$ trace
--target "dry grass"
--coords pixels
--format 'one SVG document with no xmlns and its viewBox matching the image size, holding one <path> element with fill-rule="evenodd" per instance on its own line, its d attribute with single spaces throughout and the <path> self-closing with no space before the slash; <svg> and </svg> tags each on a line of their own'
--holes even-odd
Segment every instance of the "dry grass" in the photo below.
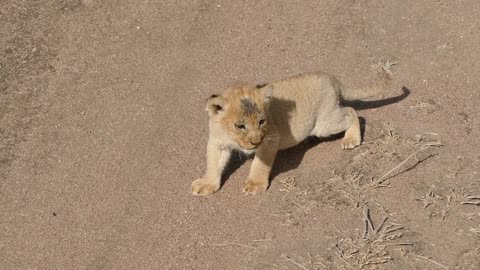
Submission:
<svg viewBox="0 0 480 270">
<path fill-rule="evenodd" d="M 459 270 L 461 270 L 480 269 L 480 260 L 479 256 L 480 252 L 480 247 L 477 246 L 477 247 L 473 249 L 462 254 L 458 260 L 458 264 L 456 265 L 454 269 Z"/>
<path fill-rule="evenodd" d="M 291 176 L 280 180 L 281 186 L 278 190 L 284 193 L 283 198 L 286 204 L 284 208 L 273 215 L 288 225 L 297 225 L 310 215 L 317 208 L 324 205 L 361 209 L 365 209 L 363 223 L 363 234 L 347 237 L 345 233 L 341 232 L 335 245 L 330 249 L 331 256 L 306 254 L 302 256 L 294 253 L 282 254 L 281 259 L 271 265 L 276 269 L 375 269 L 393 267 L 398 264 L 406 263 L 408 257 L 410 263 L 418 260 L 435 265 L 435 267 L 444 268 L 442 264 L 428 257 L 414 253 L 410 248 L 414 242 L 402 241 L 404 229 L 402 225 L 390 222 L 385 218 L 377 224 L 373 221 L 368 207 L 375 206 L 376 212 L 385 215 L 390 212 L 374 199 L 378 188 L 390 187 L 392 178 L 417 168 L 419 164 L 437 155 L 437 148 L 443 146 L 437 134 L 427 132 L 414 138 L 407 138 L 403 136 L 390 125 L 385 124 L 380 132 L 381 136 L 374 140 L 364 144 L 355 151 L 349 162 L 340 163 L 333 169 L 331 177 L 314 184 L 309 185 L 301 182 L 300 176 Z M 449 192 L 440 194 L 434 191 L 430 191 L 416 200 L 423 202 L 423 208 L 430 210 L 433 217 L 440 216 L 444 219 L 453 206 L 466 205 L 480 205 L 480 196 L 466 194 L 462 196 L 458 196 L 453 189 Z M 473 228 L 469 231 L 473 234 L 480 234 L 480 228 Z M 396 262 L 399 249 L 403 256 L 409 255 Z M 390 168 L 382 172 L 382 168 Z"/>
<path fill-rule="evenodd" d="M 480 204 L 480 195 L 473 195 L 465 194 L 464 196 L 464 200 L 459 204 L 466 205 L 474 205 L 479 206 Z"/>
<path fill-rule="evenodd" d="M 310 213 L 312 209 L 321 205 L 362 207 L 369 203 L 373 203 L 375 189 L 390 186 L 390 179 L 411 170 L 424 161 L 438 154 L 433 149 L 442 146 L 437 134 L 427 132 L 412 139 L 405 138 L 388 123 L 383 125 L 380 132 L 382 136 L 375 140 L 359 147 L 351 162 L 333 169 L 331 177 L 308 187 L 297 182 L 298 176 L 288 176 L 279 180 L 281 185 L 279 191 L 284 193 L 283 199 L 286 203 L 281 211 L 271 214 L 286 225 L 297 225 L 302 218 Z M 387 172 L 381 172 L 380 168 L 391 167 Z"/>
<path fill-rule="evenodd" d="M 365 208 L 364 217 L 365 228 L 363 236 L 358 235 L 352 238 L 344 236 L 335 244 L 332 250 L 334 256 L 330 257 L 308 254 L 308 256 L 292 255 L 282 254 L 281 258 L 277 263 L 272 265 L 277 269 L 302 269 L 306 270 L 329 269 L 373 269 L 386 264 L 394 260 L 394 258 L 389 251 L 394 247 L 401 247 L 412 246 L 414 243 L 398 241 L 403 237 L 403 226 L 393 223 L 387 222 L 387 218 L 384 218 L 382 222 L 376 226 L 370 216 L 370 210 Z"/>
<path fill-rule="evenodd" d="M 425 195 L 416 199 L 418 201 L 422 201 L 424 209 L 430 209 L 429 214 L 431 217 L 435 217 L 440 216 L 444 220 L 446 219 L 447 215 L 452 209 L 458 212 L 461 206 L 470 206 L 468 205 L 476 206 L 480 205 L 480 196 L 476 195 L 470 195 L 470 193 L 463 191 L 462 187 L 459 192 L 463 195 L 458 195 L 454 188 L 450 188 L 448 192 L 435 191 L 431 190 Z M 466 216 L 470 216 L 473 214 L 469 214 Z M 466 218 L 470 219 L 469 217 Z"/>
<path fill-rule="evenodd" d="M 321 268 L 317 268 L 324 265 L 322 263 L 316 262 L 312 255 L 309 252 L 308 257 L 309 255 L 308 260 L 302 257 L 297 255 L 297 259 L 296 260 L 284 254 L 282 256 L 283 260 L 288 262 L 295 266 L 299 269 L 309 270 L 314 269 L 316 270 Z"/>
<path fill-rule="evenodd" d="M 364 212 L 364 219 L 365 227 L 363 236 L 355 239 L 349 238 L 340 240 L 336 245 L 338 256 L 350 269 L 365 269 L 373 266 L 385 264 L 393 260 L 393 258 L 389 253 L 389 249 L 394 246 L 410 246 L 414 243 L 406 242 L 399 242 L 398 239 L 402 238 L 403 234 L 403 226 L 393 223 L 388 223 L 386 218 L 384 218 L 377 228 L 373 222 L 370 215 L 370 211 L 367 207 Z"/>
<path fill-rule="evenodd" d="M 470 228 L 469 231 L 475 235 L 480 237 L 480 224 L 479 226 Z"/>
<path fill-rule="evenodd" d="M 402 172 L 404 172 L 412 169 L 422 162 L 429 158 L 430 158 L 436 155 L 437 154 L 429 153 L 426 157 L 420 158 L 416 156 L 421 152 L 425 151 L 431 147 L 438 147 L 442 146 L 442 144 L 438 142 L 433 143 L 432 141 L 431 143 L 427 143 L 422 145 L 418 150 L 411 154 L 405 159 L 396 166 L 387 172 L 382 176 L 378 179 L 373 182 L 373 187 L 382 187 L 386 186 L 385 181 L 389 179 L 392 173 L 398 170 L 403 166 L 409 161 L 412 159 L 414 160 L 413 164 L 410 164 L 406 170 L 405 168 Z M 398 176 L 401 172 L 396 174 Z"/>
<path fill-rule="evenodd" d="M 327 267 L 327 265 L 324 259 L 317 256 L 313 256 L 310 252 L 306 256 L 294 255 L 290 255 L 282 254 L 280 259 L 275 263 L 269 264 L 271 266 L 276 270 L 287 270 L 294 269 L 313 270 L 317 270 L 332 269 L 331 267 Z"/>
<path fill-rule="evenodd" d="M 279 189 L 281 192 L 285 192 L 289 193 L 294 192 L 296 187 L 297 187 L 297 183 L 296 180 L 297 176 L 289 176 L 287 177 L 279 180 L 279 182 L 284 185 Z"/>
<path fill-rule="evenodd" d="M 416 199 L 416 200 L 424 202 L 423 203 L 423 208 L 425 209 L 434 204 L 434 203 L 438 203 L 438 199 L 436 198 L 443 198 L 438 196 L 432 191 L 429 191 L 426 195 Z"/>
<path fill-rule="evenodd" d="M 309 214 L 312 208 L 317 204 L 311 199 L 311 195 L 309 189 L 300 188 L 297 184 L 296 180 L 298 176 L 288 176 L 279 180 L 281 184 L 279 191 L 284 193 L 284 196 L 282 198 L 285 204 L 282 209 L 271 214 L 274 217 L 281 221 L 282 225 L 291 226 L 291 225 L 295 226 L 299 224 L 298 220 Z"/>
<path fill-rule="evenodd" d="M 425 256 L 419 255 L 416 254 L 415 257 L 418 261 L 418 259 L 426 261 L 439 267 L 442 269 L 448 269 L 448 267 Z"/>
<path fill-rule="evenodd" d="M 390 80 L 393 77 L 392 68 L 394 66 L 398 64 L 398 63 L 391 60 L 392 59 L 388 59 L 386 60 L 379 60 L 377 63 L 373 64 L 370 66 L 372 70 L 377 70 L 381 69 Z"/>
</svg>

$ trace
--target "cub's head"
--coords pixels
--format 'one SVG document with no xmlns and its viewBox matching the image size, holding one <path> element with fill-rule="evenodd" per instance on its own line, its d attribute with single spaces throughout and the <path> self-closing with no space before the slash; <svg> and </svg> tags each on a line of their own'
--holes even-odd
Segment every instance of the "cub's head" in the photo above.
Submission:
<svg viewBox="0 0 480 270">
<path fill-rule="evenodd" d="M 206 108 L 211 119 L 240 147 L 247 150 L 252 150 L 258 147 L 263 141 L 269 124 L 267 114 L 269 103 L 272 96 L 272 85 L 267 85 L 263 87 L 238 86 L 226 89 L 221 96 L 212 95 L 207 102 Z"/>
</svg>

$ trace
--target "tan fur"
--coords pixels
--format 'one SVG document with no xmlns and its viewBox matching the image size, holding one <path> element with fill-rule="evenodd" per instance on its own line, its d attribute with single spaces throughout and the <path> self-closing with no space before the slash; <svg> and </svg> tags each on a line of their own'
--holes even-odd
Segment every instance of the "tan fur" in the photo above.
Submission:
<svg viewBox="0 0 480 270">
<path fill-rule="evenodd" d="M 210 117 L 209 124 L 210 134 L 207 146 L 207 170 L 205 176 L 192 182 L 192 194 L 197 195 L 207 195 L 217 191 L 220 187 L 222 173 L 228 161 L 232 149 L 255 154 L 249 175 L 245 183 L 243 191 L 248 194 L 254 194 L 265 191 L 268 187 L 271 168 L 278 150 L 292 147 L 310 136 L 325 137 L 345 131 L 345 135 L 340 144 L 343 149 L 351 149 L 361 144 L 360 123 L 354 108 L 340 107 L 340 100 L 364 99 L 369 98 L 379 93 L 382 87 L 373 87 L 369 89 L 354 90 L 343 87 L 333 76 L 322 73 L 310 73 L 292 77 L 260 87 L 240 86 L 227 88 L 221 96 L 212 96 L 207 102 L 207 109 Z"/>
</svg>

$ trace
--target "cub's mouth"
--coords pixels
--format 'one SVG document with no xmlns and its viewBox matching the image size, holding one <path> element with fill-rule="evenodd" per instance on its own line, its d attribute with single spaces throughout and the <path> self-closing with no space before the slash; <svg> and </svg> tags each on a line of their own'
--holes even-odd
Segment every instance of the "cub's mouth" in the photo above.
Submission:
<svg viewBox="0 0 480 270">
<path fill-rule="evenodd" d="M 246 150 L 253 150 L 258 149 L 263 142 L 263 141 L 257 144 L 245 143 L 240 144 L 241 148 L 245 149 Z"/>
</svg>

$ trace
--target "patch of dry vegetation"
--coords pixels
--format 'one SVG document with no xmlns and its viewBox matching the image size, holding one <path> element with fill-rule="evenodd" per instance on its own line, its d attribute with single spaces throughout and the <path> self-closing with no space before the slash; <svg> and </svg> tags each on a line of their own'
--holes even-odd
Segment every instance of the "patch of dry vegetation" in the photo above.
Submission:
<svg viewBox="0 0 480 270">
<path fill-rule="evenodd" d="M 462 212 L 460 209 L 466 206 L 480 206 L 480 195 L 473 195 L 469 192 L 464 191 L 461 187 L 459 192 L 452 188 L 447 192 L 437 191 L 431 190 L 425 195 L 416 199 L 423 203 L 423 208 L 429 210 L 429 217 L 435 217 L 440 216 L 444 220 L 446 219 L 447 215 L 452 209 L 456 212 Z M 470 216 L 473 214 L 462 213 Z"/>
<path fill-rule="evenodd" d="M 344 162 L 332 170 L 331 177 L 319 183 L 304 183 L 300 186 L 297 182 L 298 176 L 289 176 L 280 180 L 280 191 L 284 193 L 283 199 L 285 203 L 283 209 L 271 215 L 287 225 L 297 225 L 299 219 L 310 213 L 311 209 L 320 205 L 339 206 L 348 206 L 362 207 L 368 204 L 373 204 L 382 207 L 372 196 L 376 189 L 390 186 L 390 180 L 402 173 L 413 169 L 421 163 L 438 154 L 434 149 L 442 145 L 437 134 L 428 133 L 412 138 L 401 137 L 390 125 L 385 125 L 379 133 L 383 134 L 380 137 L 359 147 L 354 156 L 348 162 Z M 478 202 L 475 200 L 470 203 Z"/>
<path fill-rule="evenodd" d="M 351 237 L 344 235 L 338 240 L 334 247 L 335 255 L 327 258 L 320 255 L 313 255 L 309 253 L 305 256 L 301 256 L 297 254 L 289 255 L 283 254 L 276 264 L 272 264 L 275 269 L 306 269 L 310 270 L 317 269 L 375 269 L 394 260 L 390 252 L 394 247 L 404 249 L 409 246 L 413 245 L 413 243 L 399 241 L 403 236 L 404 227 L 399 224 L 388 222 L 386 217 L 378 226 L 375 226 L 370 216 L 370 210 L 365 207 L 364 216 L 365 227 L 363 235 L 358 235 Z"/>
<path fill-rule="evenodd" d="M 397 240 L 403 237 L 403 231 L 404 227 L 399 224 L 392 223 L 388 223 L 385 217 L 378 227 L 374 226 L 373 222 L 370 216 L 370 211 L 367 207 L 364 212 L 364 218 L 365 228 L 363 236 L 361 237 L 343 239 L 336 244 L 339 258 L 347 265 L 349 269 L 368 269 L 376 266 L 385 264 L 393 260 L 393 258 L 389 253 L 389 249 L 395 246 L 410 246 L 414 244 L 410 242 L 401 242 Z"/>
<path fill-rule="evenodd" d="M 280 180 L 280 190 L 283 194 L 284 204 L 282 210 L 272 214 L 284 225 L 297 225 L 319 207 L 354 207 L 358 209 L 365 209 L 364 216 L 364 228 L 363 235 L 348 236 L 344 233 L 338 234 L 338 242 L 330 249 L 331 256 L 327 257 L 310 253 L 305 255 L 295 254 L 283 254 L 275 264 L 270 264 L 276 269 L 377 269 L 395 265 L 394 261 L 395 255 L 400 256 L 404 255 L 403 261 L 409 257 L 413 261 L 418 260 L 444 268 L 445 266 L 427 257 L 414 253 L 409 247 L 415 243 L 407 241 L 401 241 L 404 229 L 402 225 L 391 222 L 385 217 L 380 223 L 375 225 L 370 216 L 369 207 L 375 207 L 376 212 L 386 216 L 389 211 L 374 199 L 377 189 L 391 186 L 392 179 L 401 174 L 414 169 L 421 163 L 438 154 L 437 148 L 443 145 L 436 133 L 427 133 L 410 138 L 401 136 L 399 132 L 387 124 L 377 130 L 378 137 L 372 141 L 365 143 L 355 151 L 350 160 L 345 161 L 333 168 L 331 176 L 320 183 L 304 183 L 297 181 L 300 176 L 289 176 Z M 452 205 L 460 205 L 464 204 L 475 205 L 480 204 L 480 196 L 469 195 L 457 196 L 455 192 L 445 195 L 440 195 L 432 191 L 417 199 L 423 203 L 423 208 L 437 210 L 431 215 L 445 218 Z"/>
</svg>

